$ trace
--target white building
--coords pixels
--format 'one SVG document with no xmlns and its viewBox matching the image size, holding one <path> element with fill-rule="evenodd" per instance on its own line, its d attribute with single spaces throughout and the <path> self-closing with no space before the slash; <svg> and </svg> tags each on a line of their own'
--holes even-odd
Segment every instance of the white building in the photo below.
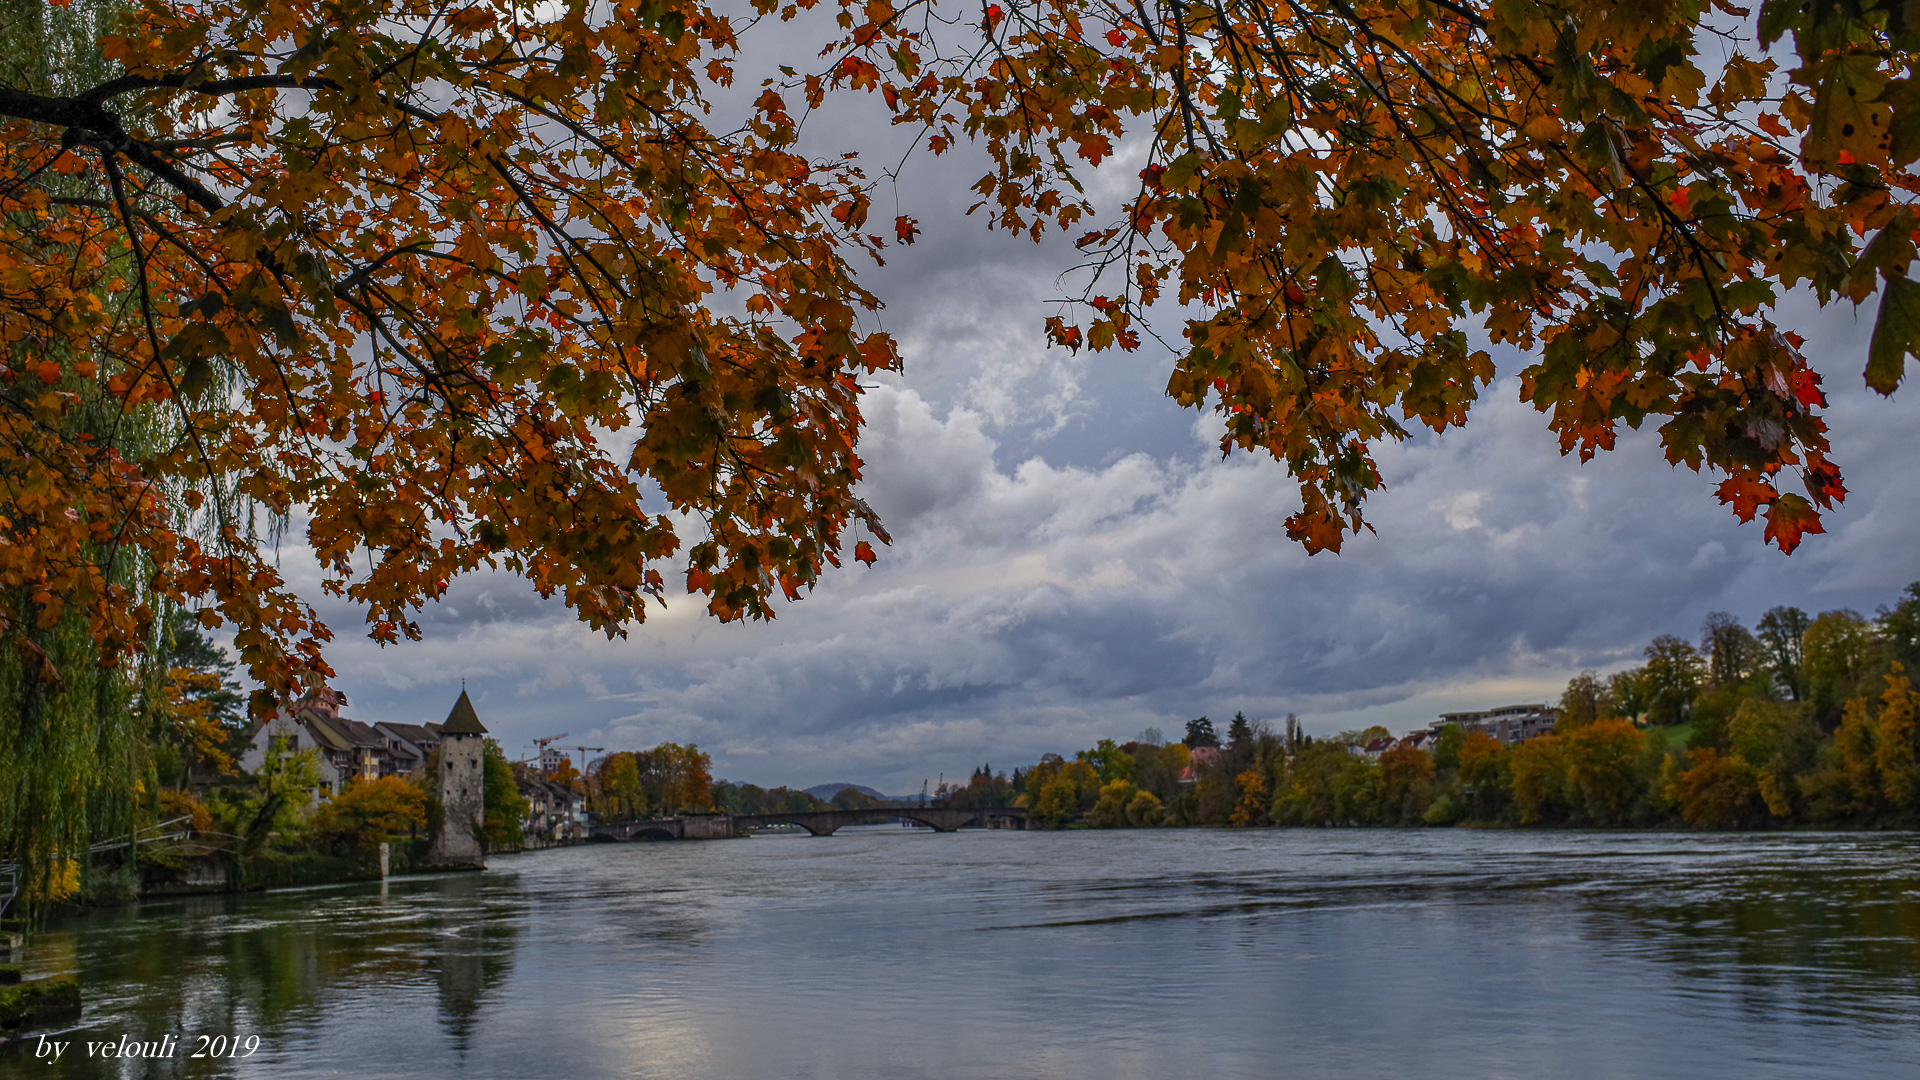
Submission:
<svg viewBox="0 0 1920 1080">
<path fill-rule="evenodd" d="M 1468 732 L 1481 731 L 1508 746 L 1539 735 L 1552 733 L 1558 717 L 1558 709 L 1544 704 L 1521 704 L 1480 711 L 1442 714 L 1432 730 L 1436 735 L 1452 724 Z"/>
</svg>

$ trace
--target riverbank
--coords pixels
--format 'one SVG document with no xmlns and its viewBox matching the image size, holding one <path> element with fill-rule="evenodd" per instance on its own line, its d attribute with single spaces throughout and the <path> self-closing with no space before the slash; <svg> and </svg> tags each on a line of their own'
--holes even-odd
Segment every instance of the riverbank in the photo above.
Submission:
<svg viewBox="0 0 1920 1080">
<path fill-rule="evenodd" d="M 244 857 L 216 849 L 189 857 L 157 861 L 138 859 L 130 866 L 125 859 L 101 861 L 83 871 L 79 890 L 71 899 L 52 906 L 55 917 L 133 903 L 141 900 L 236 893 L 380 880 L 384 875 L 378 858 L 352 858 L 316 852 L 267 851 Z M 425 841 L 393 843 L 385 876 L 407 876 L 426 855 Z"/>
</svg>

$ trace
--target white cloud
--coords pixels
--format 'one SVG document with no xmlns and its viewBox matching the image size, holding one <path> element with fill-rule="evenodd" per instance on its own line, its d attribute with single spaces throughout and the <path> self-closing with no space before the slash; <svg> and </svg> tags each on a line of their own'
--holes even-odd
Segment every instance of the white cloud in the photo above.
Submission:
<svg viewBox="0 0 1920 1080">
<path fill-rule="evenodd" d="M 1854 494 L 1797 556 L 1781 557 L 1713 501 L 1711 480 L 1666 465 L 1652 431 L 1623 433 L 1618 450 L 1585 464 L 1562 456 L 1543 416 L 1519 402 L 1511 377 L 1488 388 L 1469 427 L 1379 450 L 1386 487 L 1369 505 L 1379 535 L 1351 538 L 1342 554 L 1308 557 L 1285 537 L 1284 520 L 1299 505 L 1292 483 L 1272 461 L 1217 455 L 1218 421 L 1177 409 L 1164 395 L 1165 355 L 1069 357 L 1039 340 L 1063 250 L 984 233 L 964 212 L 973 171 L 947 163 L 954 184 L 929 183 L 901 193 L 930 239 L 893 253 L 874 281 L 909 360 L 903 377 L 885 376 L 865 398 L 865 493 L 896 538 L 873 569 L 849 566 L 770 625 L 718 625 L 681 597 L 623 641 L 608 642 L 505 576 L 473 577 L 423 617 L 428 640 L 381 650 L 354 636 L 355 614 L 329 607 L 339 637 L 329 655 L 363 719 L 440 719 L 466 676 L 484 720 L 516 751 L 531 737 L 565 729 L 589 746 L 695 741 L 715 753 L 717 774 L 766 783 L 850 780 L 899 791 L 988 762 L 1005 767 L 1156 726 L 1173 735 L 1190 716 L 1302 714 L 1312 730 L 1423 723 L 1441 710 L 1552 697 L 1572 672 L 1628 665 L 1654 633 L 1694 634 L 1705 612 L 1725 609 L 1750 620 L 1775 603 L 1870 610 L 1920 575 L 1910 391 L 1891 403 L 1859 387 L 1865 330 L 1847 313 L 1788 312 L 1829 377 L 1836 451 Z M 289 575 L 310 586 L 290 549 Z"/>
<path fill-rule="evenodd" d="M 920 773 L 958 772 L 988 759 L 1007 766 L 1154 725 L 1175 732 L 1188 716 L 1299 712 L 1321 731 L 1381 719 L 1408 727 L 1447 707 L 1549 697 L 1580 667 L 1621 667 L 1656 632 L 1691 634 L 1705 611 L 1726 608 L 1753 619 L 1764 606 L 1844 587 L 1837 554 L 1788 560 L 1760 546 L 1757 527 L 1736 527 L 1693 474 L 1666 469 L 1647 435 L 1586 466 L 1560 456 L 1538 417 L 1499 383 L 1471 428 L 1382 450 L 1386 489 L 1371 506 L 1381 534 L 1351 539 L 1344 554 L 1308 557 L 1284 538 L 1282 523 L 1298 502 L 1278 465 L 1248 456 L 1215 459 L 1211 421 L 1192 422 L 1186 455 L 1125 455 L 1099 467 L 1055 465 L 1039 455 L 1002 468 L 980 411 L 958 406 L 941 415 L 911 387 L 887 384 L 868 395 L 868 493 L 896 536 L 876 567 L 830 574 L 819 591 L 769 625 L 715 625 L 684 598 L 625 642 L 607 642 L 500 578 L 472 584 L 466 619 L 436 619 L 429 642 L 382 651 L 344 642 L 335 659 L 361 712 L 434 711 L 462 673 L 482 692 L 481 713 L 512 744 L 556 723 L 593 729 L 609 746 L 695 740 L 715 753 L 718 773 L 767 783 L 851 779 L 891 788 L 916 788 Z M 1837 540 L 1864 549 L 1875 517 L 1913 514 L 1912 500 L 1869 462 L 1865 507 L 1840 516 Z M 1873 579 L 1920 576 L 1908 554 Z"/>
</svg>

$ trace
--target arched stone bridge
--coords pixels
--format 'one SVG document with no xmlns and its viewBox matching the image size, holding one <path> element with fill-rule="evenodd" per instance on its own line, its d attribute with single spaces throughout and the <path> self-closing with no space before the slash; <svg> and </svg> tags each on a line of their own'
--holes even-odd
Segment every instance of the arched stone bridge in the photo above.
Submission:
<svg viewBox="0 0 1920 1080">
<path fill-rule="evenodd" d="M 703 815 L 596 824 L 589 829 L 589 839 L 600 842 L 658 839 L 702 839 L 736 837 L 755 827 L 782 824 L 797 825 L 815 836 L 828 836 L 845 826 L 885 823 L 903 818 L 942 832 L 954 832 L 966 825 L 1005 822 L 1016 828 L 1024 828 L 1025 810 L 1008 808 L 974 809 L 892 807 L 867 810 L 837 810 L 747 815 Z"/>
</svg>

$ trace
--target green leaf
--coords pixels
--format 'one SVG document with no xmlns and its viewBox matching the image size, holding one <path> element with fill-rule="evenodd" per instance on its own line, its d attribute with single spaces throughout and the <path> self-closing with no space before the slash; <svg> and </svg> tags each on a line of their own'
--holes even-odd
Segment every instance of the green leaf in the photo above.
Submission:
<svg viewBox="0 0 1920 1080">
<path fill-rule="evenodd" d="M 1839 163 L 1843 151 L 1860 163 L 1876 163 L 1888 153 L 1891 145 L 1890 127 L 1893 115 L 1892 107 L 1878 100 L 1888 78 L 1877 70 L 1877 60 L 1874 56 L 1857 54 L 1840 57 L 1830 62 L 1820 83 L 1811 121 L 1804 143 L 1804 153 L 1809 163 L 1827 169 Z"/>
<path fill-rule="evenodd" d="M 1760 42 L 1763 47 L 1769 47 L 1790 30 L 1797 29 L 1803 12 L 1804 0 L 1767 0 L 1761 6 L 1758 24 Z"/>
<path fill-rule="evenodd" d="M 188 397 L 196 397 L 212 382 L 213 370 L 212 363 L 203 355 L 193 355 L 186 359 L 179 376 L 179 387 L 182 394 Z"/>
<path fill-rule="evenodd" d="M 1906 166 L 1920 159 L 1920 79 L 1899 79 L 1889 83 L 1878 99 L 1892 108 L 1890 154 L 1896 165 Z"/>
<path fill-rule="evenodd" d="M 1890 395 L 1902 381 L 1906 356 L 1920 352 L 1920 284 L 1904 277 L 1890 279 L 1882 299 L 1871 342 L 1865 377 L 1869 386 L 1884 395 Z"/>
<path fill-rule="evenodd" d="M 1180 155 L 1171 162 L 1163 179 L 1165 185 L 1176 190 L 1185 188 L 1192 180 L 1202 160 L 1199 154 L 1190 152 Z"/>
<path fill-rule="evenodd" d="M 1857 304 L 1875 289 L 1877 276 L 1890 280 L 1904 276 L 1917 253 L 1912 238 L 1914 220 L 1912 210 L 1902 207 L 1892 218 L 1865 246 L 1848 274 L 1847 287 L 1851 299 Z"/>
<path fill-rule="evenodd" d="M 1650 80 L 1657 85 L 1664 80 L 1669 70 L 1686 62 L 1688 53 L 1688 40 L 1683 37 L 1643 41 L 1636 51 L 1635 66 Z"/>
<path fill-rule="evenodd" d="M 1575 143 L 1575 149 L 1590 167 L 1606 172 L 1615 185 L 1625 185 L 1625 173 L 1618 149 L 1606 124 L 1596 121 L 1587 124 L 1581 136 Z"/>
</svg>

